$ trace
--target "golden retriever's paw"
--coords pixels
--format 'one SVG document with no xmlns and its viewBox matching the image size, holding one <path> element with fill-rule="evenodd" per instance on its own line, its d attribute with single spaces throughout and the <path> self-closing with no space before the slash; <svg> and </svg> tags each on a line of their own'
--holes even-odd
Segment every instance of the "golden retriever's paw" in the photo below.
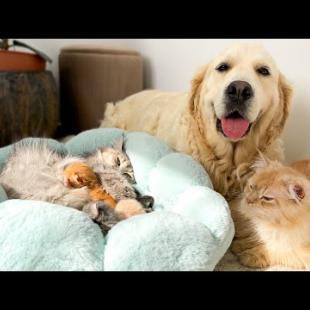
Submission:
<svg viewBox="0 0 310 310">
<path fill-rule="evenodd" d="M 253 250 L 247 250 L 243 252 L 239 255 L 239 260 L 241 264 L 248 267 L 257 268 L 263 268 L 269 266 L 270 266 L 270 264 L 265 254 L 258 250 L 252 249 Z"/>
</svg>

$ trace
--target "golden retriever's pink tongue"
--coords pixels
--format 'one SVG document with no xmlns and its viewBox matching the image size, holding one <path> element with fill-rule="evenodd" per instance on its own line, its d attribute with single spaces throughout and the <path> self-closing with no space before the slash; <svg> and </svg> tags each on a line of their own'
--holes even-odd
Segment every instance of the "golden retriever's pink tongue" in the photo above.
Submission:
<svg viewBox="0 0 310 310">
<path fill-rule="evenodd" d="M 222 118 L 221 121 L 222 130 L 227 137 L 233 139 L 238 139 L 244 136 L 250 124 L 248 121 L 242 118 Z"/>
</svg>

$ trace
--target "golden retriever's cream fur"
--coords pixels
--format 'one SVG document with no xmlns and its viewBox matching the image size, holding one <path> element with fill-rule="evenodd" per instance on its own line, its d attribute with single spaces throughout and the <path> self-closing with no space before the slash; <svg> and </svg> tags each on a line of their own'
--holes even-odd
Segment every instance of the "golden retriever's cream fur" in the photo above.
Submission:
<svg viewBox="0 0 310 310">
<path fill-rule="evenodd" d="M 288 116 L 291 103 L 292 89 L 284 77 L 277 68 L 273 60 L 269 55 L 260 45 L 243 44 L 233 46 L 225 51 L 200 70 L 193 79 L 190 93 L 166 92 L 155 90 L 147 90 L 131 96 L 116 104 L 109 103 L 100 127 L 117 127 L 131 131 L 143 131 L 154 135 L 161 139 L 177 150 L 191 155 L 201 163 L 210 175 L 216 190 L 221 193 L 229 200 L 235 197 L 240 191 L 239 185 L 249 177 L 249 167 L 256 158 L 258 149 L 272 159 L 283 159 L 283 154 L 280 136 Z M 231 140 L 218 131 L 216 123 L 225 113 L 225 102 L 223 98 L 227 86 L 234 80 L 245 81 L 252 85 L 255 95 L 247 111 L 247 118 L 252 125 L 247 135 L 236 141 Z M 257 73 L 257 68 L 262 65 L 270 68 L 271 76 L 262 76 Z M 226 72 L 217 72 L 216 67 L 224 61 L 230 63 L 230 70 Z"/>
</svg>

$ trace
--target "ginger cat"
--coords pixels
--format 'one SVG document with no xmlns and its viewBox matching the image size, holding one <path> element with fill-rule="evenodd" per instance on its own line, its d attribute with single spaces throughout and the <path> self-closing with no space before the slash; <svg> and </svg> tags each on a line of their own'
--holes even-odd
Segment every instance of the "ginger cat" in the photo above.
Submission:
<svg viewBox="0 0 310 310">
<path fill-rule="evenodd" d="M 238 256 L 241 263 L 250 267 L 266 267 L 272 265 L 282 265 L 288 267 L 301 269 L 310 268 L 310 160 L 304 160 L 293 163 L 289 166 L 285 166 L 278 162 L 263 158 L 254 165 L 255 173 L 247 182 L 240 205 L 238 206 L 238 210 L 250 226 L 250 234 L 233 242 L 231 250 Z"/>
</svg>

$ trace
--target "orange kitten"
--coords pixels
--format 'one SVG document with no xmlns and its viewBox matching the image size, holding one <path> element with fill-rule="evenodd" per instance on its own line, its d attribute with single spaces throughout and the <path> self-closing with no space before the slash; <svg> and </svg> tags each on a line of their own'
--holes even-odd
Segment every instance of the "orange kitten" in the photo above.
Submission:
<svg viewBox="0 0 310 310">
<path fill-rule="evenodd" d="M 295 163 L 290 167 L 285 166 L 275 161 L 271 161 L 264 159 L 255 164 L 256 172 L 247 182 L 241 202 L 239 206 L 239 211 L 250 223 L 252 233 L 245 238 L 234 241 L 232 247 L 232 251 L 239 256 L 241 263 L 247 266 L 254 267 L 265 267 L 271 265 L 282 265 L 295 268 L 310 268 L 310 181 L 307 177 L 309 171 L 305 170 L 306 167 L 310 167 L 310 161 L 304 161 L 300 163 Z M 292 167 L 297 167 L 300 171 Z"/>
<path fill-rule="evenodd" d="M 103 201 L 109 205 L 114 209 L 116 205 L 116 200 L 110 195 L 107 192 L 102 186 L 98 178 L 94 172 L 91 167 L 82 162 L 77 162 L 67 166 L 64 170 L 64 182 L 65 186 L 69 186 L 75 188 L 80 188 L 84 186 L 88 187 L 91 200 L 96 201 Z"/>
<path fill-rule="evenodd" d="M 90 166 L 82 162 L 76 162 L 68 165 L 64 170 L 64 185 L 74 188 L 80 188 L 86 186 L 89 191 L 89 196 L 92 201 L 103 201 L 109 208 L 104 210 L 107 212 L 110 208 L 110 213 L 114 220 L 110 223 L 103 214 L 99 212 L 98 208 L 93 204 L 87 205 L 82 209 L 94 219 L 101 224 L 101 227 L 106 231 L 110 229 L 112 224 L 135 215 L 144 214 L 145 212 L 142 204 L 138 201 L 134 199 L 125 199 L 118 201 L 113 197 L 104 189 L 97 176 Z M 115 209 L 113 213 L 111 209 Z"/>
</svg>

